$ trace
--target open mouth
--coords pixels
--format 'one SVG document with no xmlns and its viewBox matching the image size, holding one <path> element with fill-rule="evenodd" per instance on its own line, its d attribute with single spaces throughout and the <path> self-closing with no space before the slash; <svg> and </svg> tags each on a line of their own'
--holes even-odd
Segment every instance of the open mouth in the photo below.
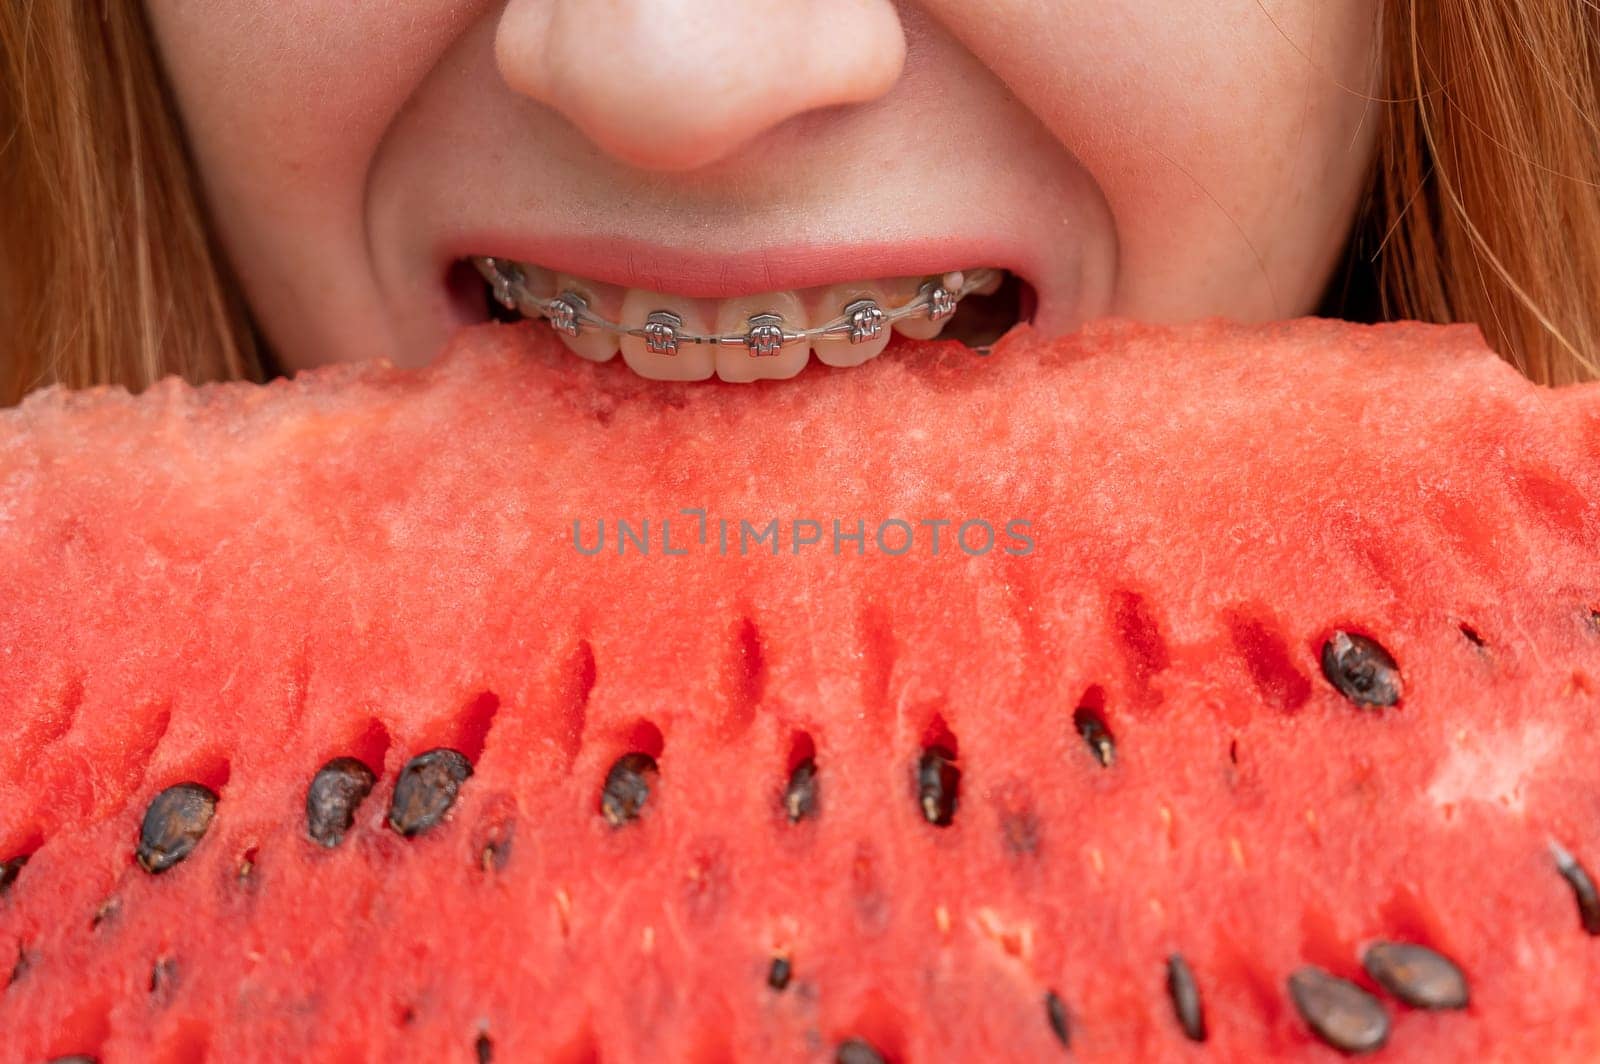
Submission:
<svg viewBox="0 0 1600 1064">
<path fill-rule="evenodd" d="M 482 302 L 475 318 L 505 321 L 541 318 L 576 355 L 600 363 L 620 356 L 634 372 L 651 379 L 747 381 L 790 378 L 801 372 L 812 358 L 834 367 L 856 366 L 881 354 L 896 334 L 916 339 L 952 338 L 981 352 L 1018 322 L 1031 318 L 1035 301 L 1032 287 L 1010 271 L 991 267 L 956 269 L 941 274 L 868 280 L 721 299 L 688 297 L 608 284 L 504 258 L 474 256 L 454 263 L 449 282 L 458 299 Z"/>
</svg>

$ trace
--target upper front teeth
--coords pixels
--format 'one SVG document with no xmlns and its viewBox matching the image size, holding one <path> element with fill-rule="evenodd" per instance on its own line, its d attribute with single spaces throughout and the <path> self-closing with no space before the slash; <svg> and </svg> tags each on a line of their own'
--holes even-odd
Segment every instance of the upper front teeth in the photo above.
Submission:
<svg viewBox="0 0 1600 1064">
<path fill-rule="evenodd" d="M 815 347 L 821 360 L 833 364 L 853 364 L 882 351 L 887 325 L 920 339 L 936 335 L 964 296 L 976 291 L 993 291 L 1001 279 L 996 269 L 958 271 L 917 283 L 916 293 L 897 306 L 884 306 L 882 287 L 903 288 L 906 282 L 867 287 L 876 294 L 864 295 L 860 285 L 839 312 L 814 328 L 789 328 L 786 321 L 803 319 L 804 309 L 795 293 L 779 293 L 751 303 L 747 297 L 728 301 L 717 316 L 716 333 L 686 326 L 685 313 L 700 319 L 681 297 L 651 296 L 659 306 L 646 312 L 640 325 L 630 326 L 611 319 L 602 311 L 614 310 L 621 318 L 637 320 L 643 291 L 631 291 L 626 299 L 601 297 L 610 306 L 600 307 L 579 286 L 598 293 L 611 287 L 587 284 L 569 276 L 554 277 L 537 267 L 491 256 L 472 259 L 501 304 L 524 313 L 542 315 L 580 355 L 600 362 L 615 355 L 619 340 L 625 357 L 636 370 L 646 371 L 632 356 L 681 356 L 691 350 L 742 347 L 751 359 L 779 359 L 783 366 L 746 367 L 711 358 L 698 358 L 665 374 L 650 371 L 647 376 L 704 377 L 715 371 L 729 380 L 792 375 L 803 368 L 805 349 Z M 839 350 L 841 346 L 862 348 L 860 356 L 852 357 Z M 786 350 L 794 350 L 800 359 L 786 357 Z"/>
</svg>

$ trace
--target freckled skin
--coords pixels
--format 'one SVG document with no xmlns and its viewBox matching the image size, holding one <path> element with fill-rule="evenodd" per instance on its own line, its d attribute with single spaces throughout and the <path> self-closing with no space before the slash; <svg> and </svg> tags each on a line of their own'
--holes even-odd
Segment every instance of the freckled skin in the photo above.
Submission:
<svg viewBox="0 0 1600 1064">
<path fill-rule="evenodd" d="M 438 257 L 442 241 L 488 227 L 634 237 L 660 246 L 732 251 L 927 236 L 932 217 L 1027 248 L 1040 300 L 1035 324 L 1053 333 L 1106 313 L 1170 322 L 1216 313 L 1255 321 L 1311 312 L 1342 247 L 1374 154 L 1377 0 L 984 0 L 740 0 L 386 0 L 145 0 L 222 243 L 271 345 L 288 369 L 382 355 L 406 365 L 427 362 L 453 327 Z"/>
</svg>

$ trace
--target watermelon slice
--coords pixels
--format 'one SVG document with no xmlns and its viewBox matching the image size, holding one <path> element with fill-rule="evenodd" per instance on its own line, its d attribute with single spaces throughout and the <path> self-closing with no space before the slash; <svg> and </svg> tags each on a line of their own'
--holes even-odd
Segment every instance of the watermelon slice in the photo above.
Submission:
<svg viewBox="0 0 1600 1064">
<path fill-rule="evenodd" d="M 1541 390 L 1496 358 L 1470 329 L 1304 322 L 1248 330 L 1216 322 L 1163 331 L 1110 323 L 1052 343 L 1017 330 L 984 358 L 956 344 L 898 344 L 871 365 L 768 386 L 664 385 L 571 358 L 531 323 L 470 329 L 428 370 L 346 365 L 270 384 L 39 393 L 0 420 L 0 696 L 8 731 L 0 763 L 0 1060 L 26 1062 L 80 1053 L 104 1061 L 886 1061 L 1335 1059 L 1337 1049 L 1405 1060 L 1600 1060 L 1600 783 L 1600 386 Z"/>
</svg>

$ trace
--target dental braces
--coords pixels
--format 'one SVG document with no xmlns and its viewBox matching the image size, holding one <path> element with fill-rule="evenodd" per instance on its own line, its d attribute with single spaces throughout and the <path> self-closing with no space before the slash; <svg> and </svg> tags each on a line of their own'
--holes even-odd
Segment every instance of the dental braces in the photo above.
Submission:
<svg viewBox="0 0 1600 1064">
<path fill-rule="evenodd" d="M 649 352 L 672 356 L 685 344 L 746 347 L 751 357 L 775 356 L 786 346 L 821 338 L 847 338 L 852 345 L 876 340 L 893 323 L 919 315 L 934 323 L 952 317 L 961 298 L 996 281 L 1000 271 L 988 268 L 954 272 L 924 282 L 909 303 L 890 309 L 867 297 L 847 304 L 839 316 L 822 325 L 804 330 L 787 330 L 780 314 L 768 312 L 750 315 L 745 333 L 705 335 L 684 332 L 682 317 L 668 310 L 650 311 L 643 326 L 630 327 L 603 319 L 592 312 L 582 294 L 568 290 L 544 300 L 526 291 L 523 270 L 514 262 L 494 257 L 475 257 L 472 261 L 492 289 L 495 300 L 509 310 L 544 317 L 555 330 L 574 338 L 589 330 L 643 339 Z"/>
</svg>

